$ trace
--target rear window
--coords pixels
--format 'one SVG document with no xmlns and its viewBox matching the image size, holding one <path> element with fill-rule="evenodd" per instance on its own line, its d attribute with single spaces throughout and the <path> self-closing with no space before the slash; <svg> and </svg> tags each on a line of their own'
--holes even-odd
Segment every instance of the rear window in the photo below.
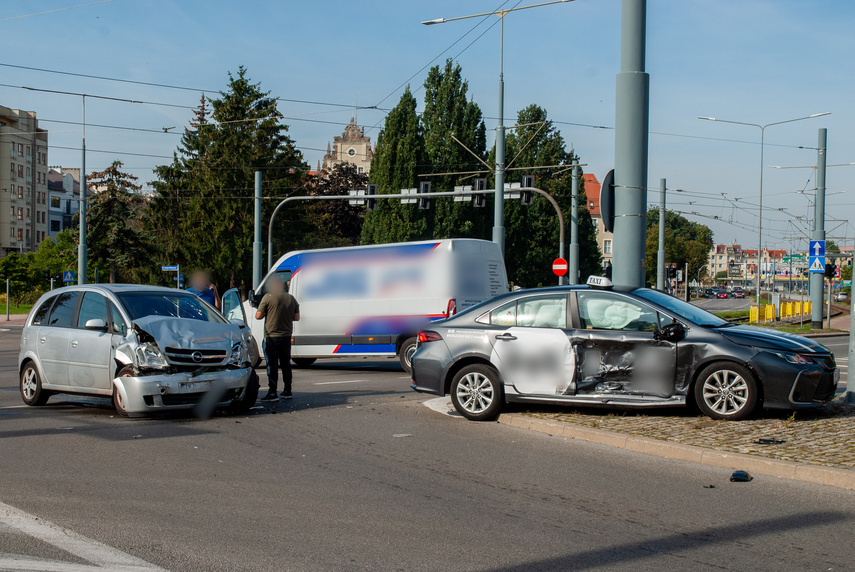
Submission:
<svg viewBox="0 0 855 572">
<path fill-rule="evenodd" d="M 52 305 L 56 299 L 56 296 L 51 296 L 37 309 L 35 313 L 33 318 L 32 325 L 42 325 L 46 323 L 48 314 Z"/>
<path fill-rule="evenodd" d="M 78 292 L 64 292 L 58 296 L 56 303 L 52 309 L 49 317 L 47 325 L 55 327 L 72 327 L 72 317 L 78 297 Z"/>
</svg>

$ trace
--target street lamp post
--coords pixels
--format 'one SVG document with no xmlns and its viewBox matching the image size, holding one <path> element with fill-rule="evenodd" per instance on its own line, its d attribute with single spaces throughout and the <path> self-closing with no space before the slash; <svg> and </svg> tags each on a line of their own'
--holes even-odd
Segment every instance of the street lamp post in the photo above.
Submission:
<svg viewBox="0 0 855 572">
<path fill-rule="evenodd" d="M 762 209 L 763 179 L 764 147 L 765 133 L 765 129 L 770 126 L 778 125 L 788 123 L 829 115 L 831 112 L 825 112 L 802 117 L 776 122 L 763 125 L 744 122 L 725 120 L 713 117 L 707 117 L 699 116 L 698 119 L 740 125 L 755 127 L 760 129 L 761 133 L 760 148 L 761 146 L 760 161 L 760 186 L 758 228 L 758 266 L 756 276 L 757 287 L 756 300 L 758 305 L 760 304 L 761 286 L 761 257 L 763 245 L 762 240 Z"/>
<path fill-rule="evenodd" d="M 503 45 L 504 17 L 510 12 L 561 3 L 571 2 L 575 0 L 554 0 L 546 2 L 525 6 L 452 18 L 441 18 L 423 21 L 422 25 L 432 25 L 461 20 L 495 15 L 500 18 L 499 91 L 498 124 L 496 134 L 495 188 L 501 192 L 495 192 L 494 213 L 493 241 L 499 245 L 500 250 L 504 255 L 504 194 L 501 190 L 504 189 L 505 153 L 505 129 L 503 123 L 504 100 L 503 59 Z"/>
</svg>

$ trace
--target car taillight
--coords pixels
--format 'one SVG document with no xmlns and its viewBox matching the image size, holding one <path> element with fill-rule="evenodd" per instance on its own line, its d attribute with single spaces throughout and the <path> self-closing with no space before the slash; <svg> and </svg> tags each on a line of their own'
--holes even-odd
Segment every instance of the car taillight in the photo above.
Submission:
<svg viewBox="0 0 855 572">
<path fill-rule="evenodd" d="M 449 317 L 454 316 L 457 312 L 456 299 L 450 299 L 447 306 L 446 317 Z"/>
<path fill-rule="evenodd" d="M 420 344 L 435 341 L 439 341 L 442 339 L 440 335 L 435 332 L 429 331 L 423 331 L 418 333 L 418 341 Z"/>
</svg>

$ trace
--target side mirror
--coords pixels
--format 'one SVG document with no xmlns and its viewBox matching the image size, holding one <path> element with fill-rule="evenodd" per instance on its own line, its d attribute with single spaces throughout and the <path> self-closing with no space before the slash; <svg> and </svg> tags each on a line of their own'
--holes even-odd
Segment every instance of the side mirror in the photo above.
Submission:
<svg viewBox="0 0 855 572">
<path fill-rule="evenodd" d="M 238 326 L 240 328 L 244 328 L 246 327 L 246 323 L 241 319 L 237 318 L 233 318 L 228 321 L 231 323 Z"/>
<path fill-rule="evenodd" d="M 106 331 L 107 327 L 105 320 L 101 319 L 91 319 L 85 322 L 85 329 L 91 330 Z"/>
<path fill-rule="evenodd" d="M 673 322 L 675 323 L 668 324 L 660 329 L 657 329 L 654 333 L 654 340 L 676 342 L 683 338 L 685 333 L 685 329 L 682 324 L 678 322 Z"/>
<path fill-rule="evenodd" d="M 247 298 L 249 302 L 250 306 L 254 308 L 257 307 L 258 302 L 255 291 L 253 290 L 249 290 Z"/>
</svg>

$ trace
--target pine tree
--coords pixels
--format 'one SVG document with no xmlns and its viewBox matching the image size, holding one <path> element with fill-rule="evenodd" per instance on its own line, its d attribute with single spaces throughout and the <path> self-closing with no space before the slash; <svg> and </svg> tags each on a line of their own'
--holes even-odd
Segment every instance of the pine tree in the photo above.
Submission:
<svg viewBox="0 0 855 572">
<path fill-rule="evenodd" d="M 240 286 L 245 289 L 250 285 L 254 218 L 253 203 L 254 171 L 263 171 L 265 196 L 278 196 L 297 186 L 307 168 L 289 136 L 275 98 L 250 81 L 245 68 L 241 66 L 236 75 L 229 74 L 228 88 L 211 102 L 210 114 L 205 97 L 195 112 L 190 128 L 186 130 L 172 163 L 155 169 L 158 180 L 153 183 L 156 192 L 151 205 L 151 227 L 163 241 L 162 262 L 181 265 L 189 270 L 207 269 L 220 286 Z M 274 257 L 288 241 L 278 239 L 289 231 L 279 220 L 274 232 Z M 276 202 L 263 201 L 263 219 L 268 221 Z"/>
<path fill-rule="evenodd" d="M 418 175 L 424 161 L 424 142 L 417 110 L 417 103 L 408 86 L 397 105 L 389 112 L 377 140 L 370 170 L 370 181 L 378 185 L 378 194 L 397 194 L 404 188 L 415 188 L 418 184 Z M 402 204 L 396 198 L 376 201 L 376 210 L 368 212 L 365 217 L 361 240 L 363 244 L 389 243 L 432 238 L 425 213 L 410 204 Z"/>
<path fill-rule="evenodd" d="M 121 279 L 130 280 L 136 268 L 150 259 L 149 240 L 143 229 L 143 222 L 145 199 L 139 192 L 142 187 L 136 182 L 138 178 L 122 171 L 123 162 L 115 161 L 104 171 L 91 173 L 87 178 L 87 185 L 97 192 L 88 199 L 87 238 L 88 255 L 93 259 L 102 261 L 109 267 L 109 282 L 114 283 Z"/>
<path fill-rule="evenodd" d="M 485 158 L 486 133 L 480 107 L 468 98 L 468 82 L 463 80 L 461 67 L 448 58 L 443 69 L 438 66 L 431 68 L 425 81 L 425 108 L 422 114 L 421 121 L 424 138 L 426 162 L 437 173 L 444 173 L 479 170 L 485 166 L 460 144 L 461 143 L 481 159 Z M 489 238 L 492 223 L 489 209 L 472 207 L 469 203 L 456 203 L 450 198 L 432 200 L 432 238 L 466 237 Z M 425 180 L 431 180 L 434 190 L 451 191 L 466 176 L 456 175 L 437 175 Z M 452 135 L 460 142 L 455 141 Z"/>
</svg>

